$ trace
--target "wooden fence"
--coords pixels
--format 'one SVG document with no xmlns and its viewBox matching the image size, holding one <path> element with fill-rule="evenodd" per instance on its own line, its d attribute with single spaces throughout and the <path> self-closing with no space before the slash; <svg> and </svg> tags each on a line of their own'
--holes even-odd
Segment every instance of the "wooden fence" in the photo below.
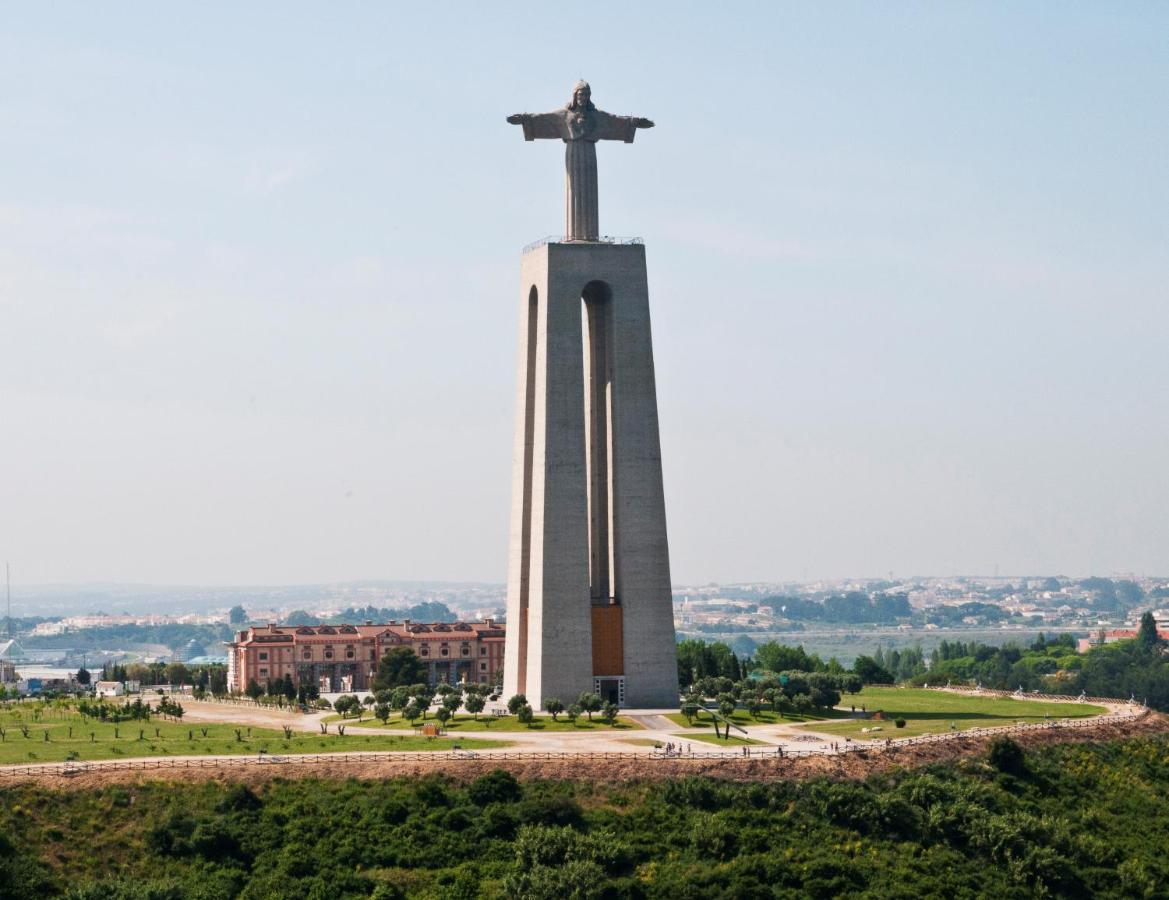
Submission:
<svg viewBox="0 0 1169 900">
<path fill-rule="evenodd" d="M 1132 702 L 1127 699 L 1072 695 L 1056 695 L 1034 692 L 1023 692 L 971 687 L 966 684 L 956 686 L 931 686 L 926 689 L 983 697 L 988 696 L 1029 701 L 1042 701 L 1068 703 L 1081 703 L 1097 705 L 1103 705 Z"/>
</svg>

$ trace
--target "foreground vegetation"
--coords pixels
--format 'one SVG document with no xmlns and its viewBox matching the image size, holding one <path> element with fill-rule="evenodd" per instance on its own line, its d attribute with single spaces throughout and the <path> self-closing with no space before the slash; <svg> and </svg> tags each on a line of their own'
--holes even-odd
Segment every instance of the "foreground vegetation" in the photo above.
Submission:
<svg viewBox="0 0 1169 900">
<path fill-rule="evenodd" d="M 330 726 L 328 735 L 216 723 L 181 723 L 156 717 L 113 722 L 96 720 L 61 705 L 28 702 L 0 707 L 0 765 L 162 756 L 197 756 L 255 754 L 295 754 L 352 751 L 435 751 L 451 749 L 455 743 L 466 749 L 484 749 L 507 745 L 502 741 L 471 739 L 428 738 L 411 735 L 336 733 L 336 726 Z"/>
<path fill-rule="evenodd" d="M 695 778 L 648 784 L 609 785 L 583 781 L 519 783 L 498 772 L 461 787 L 438 776 L 373 782 L 276 781 L 256 790 L 216 783 L 113 786 L 94 791 L 54 791 L 34 786 L 0 788 L 0 896 L 120 898 L 413 897 L 444 898 L 720 898 L 986 896 L 1003 898 L 1164 896 L 1169 885 L 1169 745 L 1163 737 L 1097 744 L 1064 745 L 1027 753 L 1001 740 L 987 758 L 851 783 L 825 781 L 733 784 Z"/>
</svg>

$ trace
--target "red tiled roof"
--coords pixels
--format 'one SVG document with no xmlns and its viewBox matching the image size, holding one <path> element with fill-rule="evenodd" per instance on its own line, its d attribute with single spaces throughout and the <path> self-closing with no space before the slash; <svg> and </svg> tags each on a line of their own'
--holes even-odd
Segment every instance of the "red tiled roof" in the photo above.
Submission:
<svg viewBox="0 0 1169 900">
<path fill-rule="evenodd" d="M 341 643 L 392 636 L 403 640 L 453 642 L 481 639 L 501 639 L 504 635 L 504 625 L 495 622 L 457 623 L 396 623 L 390 624 L 329 626 L 279 625 L 271 624 L 256 626 L 238 633 L 236 645 L 290 641 L 295 642 L 297 638 L 325 638 L 332 642 Z"/>
</svg>

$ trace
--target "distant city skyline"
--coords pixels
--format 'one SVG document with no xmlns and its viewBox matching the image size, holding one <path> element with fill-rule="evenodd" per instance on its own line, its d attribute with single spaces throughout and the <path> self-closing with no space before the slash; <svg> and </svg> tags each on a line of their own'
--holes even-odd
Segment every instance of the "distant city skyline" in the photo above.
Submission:
<svg viewBox="0 0 1169 900">
<path fill-rule="evenodd" d="M 521 153 L 508 113 L 557 108 L 582 76 L 604 110 L 649 116 L 657 125 L 635 152 L 603 154 L 601 232 L 646 238 L 671 562 L 675 584 L 806 581 L 901 572 L 1022 572 L 1076 576 L 1169 572 L 1168 330 L 1169 190 L 1162 153 L 1169 140 L 1168 6 L 1047 6 L 743 7 L 732 17 L 667 4 L 594 4 L 523 17 L 484 7 L 326 9 L 297 2 L 160 11 L 66 3 L 8 11 L 0 51 L 0 561 L 11 560 L 14 606 L 27 585 L 293 585 L 386 580 L 505 581 L 519 248 L 563 227 L 563 166 L 557 152 Z"/>
</svg>

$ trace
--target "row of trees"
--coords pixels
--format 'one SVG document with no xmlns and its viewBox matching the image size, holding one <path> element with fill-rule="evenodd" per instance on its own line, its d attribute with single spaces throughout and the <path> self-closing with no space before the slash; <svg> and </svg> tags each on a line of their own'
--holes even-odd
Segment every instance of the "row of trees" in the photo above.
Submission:
<svg viewBox="0 0 1169 900">
<path fill-rule="evenodd" d="M 136 681 L 145 686 L 168 685 L 177 687 L 190 685 L 216 696 L 227 695 L 226 667 L 222 665 L 207 665 L 191 666 L 182 662 L 154 662 L 121 664 L 108 663 L 103 665 L 99 680 L 121 682 Z"/>
<path fill-rule="evenodd" d="M 594 713 L 600 713 L 605 721 L 612 723 L 618 717 L 619 709 L 617 703 L 605 702 L 601 696 L 594 692 L 581 692 L 575 702 L 566 706 L 560 698 L 556 697 L 545 698 L 544 707 L 554 721 L 558 721 L 559 715 L 563 714 L 573 723 L 584 713 L 590 722 Z M 534 719 L 534 711 L 524 694 L 517 694 L 508 699 L 507 709 L 522 722 L 529 725 Z"/>
<path fill-rule="evenodd" d="M 808 714 L 814 711 L 833 708 L 840 703 L 842 693 L 856 694 L 862 690 L 863 682 L 859 676 L 853 673 L 834 674 L 791 670 L 735 682 L 725 677 L 705 678 L 695 682 L 684 697 L 681 709 L 691 723 L 702 708 L 708 708 L 713 700 L 723 717 L 729 717 L 741 706 L 745 707 L 750 715 L 757 718 L 765 709 L 780 714 Z"/>
<path fill-rule="evenodd" d="M 308 680 L 302 681 L 299 685 L 295 684 L 290 674 L 286 674 L 281 678 L 269 679 L 264 686 L 254 679 L 250 679 L 244 692 L 252 700 L 258 702 L 264 697 L 277 700 L 281 706 L 286 702 L 290 705 L 295 703 L 301 706 L 307 706 L 319 700 L 320 696 L 319 686 Z M 195 695 L 198 696 L 198 688 Z"/>
<path fill-rule="evenodd" d="M 738 656 L 730 645 L 720 642 L 707 642 L 696 639 L 685 639 L 677 644 L 677 654 L 680 686 L 684 691 L 700 680 L 711 677 L 727 678 L 736 683 L 752 673 L 793 671 L 806 672 L 818 672 L 834 675 L 845 675 L 849 670 L 833 658 L 826 661 L 816 654 L 806 652 L 802 646 L 790 646 L 771 641 L 756 646 L 752 641 L 752 653 Z"/>
<path fill-rule="evenodd" d="M 136 698 L 133 702 L 117 704 L 108 703 L 103 699 L 94 702 L 84 699 L 79 702 L 77 708 L 80 715 L 104 722 L 117 722 L 133 720 L 148 721 L 153 713 L 149 703 L 144 703 L 141 698 Z"/>
<path fill-rule="evenodd" d="M 494 689 L 490 686 L 477 684 L 452 684 L 441 683 L 435 687 L 420 682 L 412 685 L 400 685 L 391 689 L 382 688 L 361 699 L 356 695 L 343 695 L 333 702 L 333 709 L 346 718 L 352 715 L 360 717 L 365 708 L 371 709 L 374 716 L 385 724 L 396 711 L 412 723 L 420 719 L 424 721 L 431 706 L 439 704 L 434 717 L 444 724 L 452 718 L 461 706 L 476 718 L 483 710 Z"/>
</svg>

